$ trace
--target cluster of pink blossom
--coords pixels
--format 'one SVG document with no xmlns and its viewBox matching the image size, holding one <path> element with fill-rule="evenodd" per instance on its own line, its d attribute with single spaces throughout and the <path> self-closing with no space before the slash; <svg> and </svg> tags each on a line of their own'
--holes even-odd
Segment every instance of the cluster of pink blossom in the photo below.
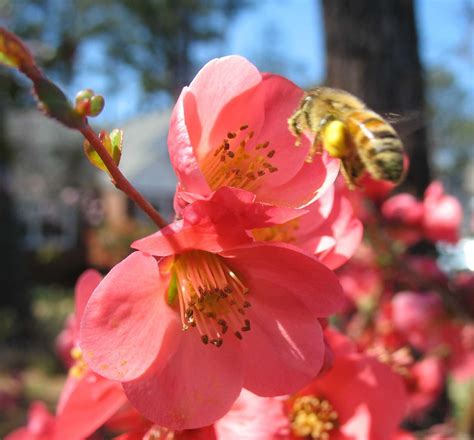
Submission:
<svg viewBox="0 0 474 440">
<path fill-rule="evenodd" d="M 350 193 L 337 177 L 339 162 L 323 153 L 309 163 L 305 161 L 311 141 L 308 137 L 298 148 L 286 122 L 296 108 L 304 92 L 284 77 L 260 72 L 242 57 L 233 56 L 210 61 L 182 92 L 172 114 L 168 140 L 171 161 L 179 180 L 175 197 L 176 220 L 162 230 L 131 244 L 135 251 L 103 277 L 93 269 L 84 273 L 77 282 L 75 312 L 58 338 L 58 350 L 70 370 L 54 416 L 40 402 L 32 404 L 27 425 L 11 433 L 6 440 L 101 439 L 106 431 L 117 440 L 200 439 L 331 439 L 358 440 L 411 439 L 410 428 L 417 429 L 445 395 L 447 376 L 459 381 L 472 380 L 474 369 L 474 331 L 455 307 L 472 313 L 453 293 L 467 283 L 451 280 L 438 270 L 433 256 L 412 254 L 413 246 L 421 240 L 456 240 L 462 212 L 456 199 L 445 195 L 439 183 L 431 184 L 422 203 L 404 193 L 375 205 L 359 192 Z M 449 438 L 454 429 L 452 415 L 446 410 L 426 438 Z M 361 245 L 363 228 L 363 218 L 367 241 Z"/>
</svg>

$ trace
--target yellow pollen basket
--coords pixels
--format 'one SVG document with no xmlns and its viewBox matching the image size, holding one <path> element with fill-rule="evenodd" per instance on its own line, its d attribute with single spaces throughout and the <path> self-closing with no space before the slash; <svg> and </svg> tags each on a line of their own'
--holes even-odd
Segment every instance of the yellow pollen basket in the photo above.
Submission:
<svg viewBox="0 0 474 440">
<path fill-rule="evenodd" d="M 254 136 L 254 131 L 248 131 L 248 125 L 242 125 L 237 132 L 229 132 L 218 147 L 208 153 L 200 165 L 202 171 L 211 189 L 214 190 L 224 186 L 230 186 L 253 191 L 258 188 L 265 176 L 279 170 L 273 165 L 271 161 L 276 152 L 270 145 L 268 141 L 255 144 L 251 141 Z"/>
<path fill-rule="evenodd" d="M 326 440 L 330 439 L 330 431 L 337 427 L 338 414 L 327 400 L 318 398 L 311 395 L 305 395 L 295 399 L 290 415 L 290 423 L 293 434 L 296 437 L 315 440 Z"/>
<path fill-rule="evenodd" d="M 203 344 L 211 344 L 217 347 L 221 346 L 223 342 L 223 337 L 229 330 L 239 339 L 243 338 L 242 333 L 250 330 L 250 321 L 246 317 L 246 311 L 251 305 L 246 296 L 249 292 L 239 277 L 225 262 L 223 258 L 215 254 L 204 251 L 193 250 L 177 256 L 172 269 L 173 273 L 172 280 L 173 295 L 167 295 L 175 301 L 178 296 L 182 327 L 184 331 L 194 327 L 199 331 Z"/>
<path fill-rule="evenodd" d="M 322 128 L 321 133 L 321 139 L 324 147 L 332 157 L 339 158 L 343 157 L 348 153 L 347 138 L 346 128 L 342 121 L 334 120 L 329 122 Z"/>
</svg>

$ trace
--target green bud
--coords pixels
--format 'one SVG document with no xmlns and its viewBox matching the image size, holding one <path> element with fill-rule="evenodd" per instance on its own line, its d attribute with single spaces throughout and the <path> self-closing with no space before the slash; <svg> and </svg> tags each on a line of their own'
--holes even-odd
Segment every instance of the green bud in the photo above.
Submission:
<svg viewBox="0 0 474 440">
<path fill-rule="evenodd" d="M 92 89 L 85 89 L 80 91 L 76 94 L 75 101 L 77 106 L 78 102 L 79 102 L 90 99 L 94 96 L 94 93 Z"/>
<path fill-rule="evenodd" d="M 100 114 L 103 109 L 105 105 L 105 101 L 102 95 L 95 95 L 90 98 L 89 116 L 96 116 Z"/>
</svg>

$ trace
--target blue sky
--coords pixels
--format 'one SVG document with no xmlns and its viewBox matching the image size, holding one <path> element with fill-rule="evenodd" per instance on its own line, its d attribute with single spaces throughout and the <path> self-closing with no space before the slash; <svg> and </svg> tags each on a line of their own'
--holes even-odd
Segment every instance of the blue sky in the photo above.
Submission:
<svg viewBox="0 0 474 440">
<path fill-rule="evenodd" d="M 254 7 L 245 10 L 232 20 L 226 39 L 210 47 L 198 47 L 195 53 L 199 62 L 203 64 L 211 58 L 228 54 L 239 54 L 245 56 L 263 70 L 269 70 L 283 74 L 302 87 L 316 83 L 324 77 L 324 34 L 320 3 L 315 0 L 261 0 L 256 2 Z M 474 69 L 473 50 L 474 41 L 472 23 L 470 30 L 464 7 L 468 4 L 473 5 L 472 0 L 416 0 L 416 11 L 420 43 L 420 54 L 425 67 L 444 66 L 454 73 L 459 84 L 474 98 Z M 101 119 L 118 122 L 143 110 L 138 101 L 138 82 L 131 73 L 124 72 L 123 91 L 116 96 L 105 95 L 110 99 Z M 87 86 L 99 91 L 105 89 L 107 78 L 85 76 L 81 75 L 74 84 L 73 91 Z M 101 51 L 85 49 L 91 61 L 100 63 Z M 463 42 L 470 42 L 470 56 L 460 56 L 458 50 Z"/>
</svg>

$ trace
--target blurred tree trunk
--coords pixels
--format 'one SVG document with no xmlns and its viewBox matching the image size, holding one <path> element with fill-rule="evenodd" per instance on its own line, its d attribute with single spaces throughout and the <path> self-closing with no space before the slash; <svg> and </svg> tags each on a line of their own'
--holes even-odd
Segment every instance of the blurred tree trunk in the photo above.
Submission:
<svg viewBox="0 0 474 440">
<path fill-rule="evenodd" d="M 430 181 L 430 173 L 426 124 L 422 123 L 424 114 L 424 88 L 422 71 L 418 51 L 418 39 L 412 0 L 323 0 L 326 46 L 327 75 L 326 85 L 344 89 L 363 99 L 369 107 L 379 112 L 389 111 L 403 114 L 416 110 L 420 114 L 413 122 L 413 132 L 406 137 L 401 130 L 401 135 L 410 158 L 410 167 L 405 186 L 420 196 Z"/>
</svg>

